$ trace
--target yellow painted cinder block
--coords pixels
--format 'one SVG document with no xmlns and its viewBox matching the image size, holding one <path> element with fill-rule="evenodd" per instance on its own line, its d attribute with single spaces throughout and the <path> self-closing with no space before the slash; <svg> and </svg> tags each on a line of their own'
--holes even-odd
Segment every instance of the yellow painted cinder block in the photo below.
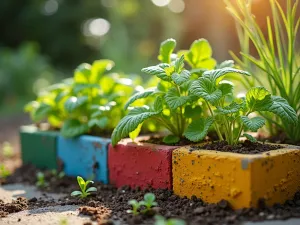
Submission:
<svg viewBox="0 0 300 225">
<path fill-rule="evenodd" d="M 295 193 L 300 190 L 300 147 L 284 145 L 282 149 L 274 150 L 261 154 L 253 155 L 221 152 L 209 150 L 204 150 L 190 151 L 190 147 L 183 147 L 175 150 L 172 157 L 173 175 L 173 189 L 176 194 L 182 197 L 185 196 L 190 197 L 194 195 L 209 203 L 216 203 L 223 199 L 228 200 L 233 208 L 237 209 L 247 207 L 256 207 L 259 199 L 264 198 L 267 204 L 282 203 L 288 199 L 292 198 Z"/>
</svg>

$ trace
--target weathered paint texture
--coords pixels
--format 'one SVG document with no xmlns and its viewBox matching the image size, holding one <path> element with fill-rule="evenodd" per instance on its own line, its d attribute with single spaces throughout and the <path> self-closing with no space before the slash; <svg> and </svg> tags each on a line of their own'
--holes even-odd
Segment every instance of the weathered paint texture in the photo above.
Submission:
<svg viewBox="0 0 300 225">
<path fill-rule="evenodd" d="M 125 139 L 117 145 L 115 147 L 109 146 L 109 172 L 110 182 L 118 187 L 125 185 L 128 185 L 132 187 L 137 187 L 146 188 L 150 186 L 154 188 L 159 188 L 172 189 L 172 150 L 178 147 L 174 146 L 165 146 L 139 142 L 137 143 L 132 143 L 130 139 Z"/>
<path fill-rule="evenodd" d="M 22 160 L 24 164 L 32 164 L 38 168 L 45 169 L 57 169 L 57 139 L 59 133 L 54 131 L 39 131 L 37 127 L 33 126 L 23 126 L 20 130 L 20 140 L 21 146 Z"/>
<path fill-rule="evenodd" d="M 108 168 L 107 164 L 108 150 L 108 144 L 110 143 L 110 139 L 103 138 L 85 135 L 83 135 L 77 138 L 67 139 L 59 136 L 58 141 L 58 157 L 60 161 L 63 165 L 64 172 L 69 176 L 81 176 L 86 179 L 91 179 L 95 180 L 100 181 L 106 184 L 108 183 Z"/>
<path fill-rule="evenodd" d="M 180 148 L 174 151 L 172 160 L 173 166 L 173 191 L 180 196 L 185 196 L 190 197 L 194 195 L 201 198 L 205 201 L 211 203 L 215 203 L 223 199 L 228 200 L 235 209 L 246 207 L 257 207 L 259 198 L 264 198 L 267 204 L 282 203 L 293 197 L 296 192 L 300 190 L 300 152 L 299 147 L 283 145 L 283 149 L 275 150 L 263 154 L 253 155 L 249 155 L 203 150 L 189 152 L 189 147 Z"/>
</svg>

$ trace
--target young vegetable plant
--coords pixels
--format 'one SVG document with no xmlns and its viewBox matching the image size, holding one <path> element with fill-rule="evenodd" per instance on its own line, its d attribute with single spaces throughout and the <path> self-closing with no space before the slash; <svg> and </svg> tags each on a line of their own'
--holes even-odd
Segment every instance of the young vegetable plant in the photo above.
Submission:
<svg viewBox="0 0 300 225">
<path fill-rule="evenodd" d="M 233 73 L 245 75 L 249 75 L 247 72 L 238 70 L 231 68 L 223 68 L 204 72 L 202 76 L 191 84 L 189 91 L 190 93 L 204 100 L 210 112 L 210 117 L 197 119 L 193 121 L 186 130 L 185 135 L 189 140 L 198 141 L 204 138 L 207 134 L 209 128 L 213 125 L 217 133 L 220 140 L 225 140 L 231 145 L 236 145 L 239 141 L 240 136 L 244 130 L 256 131 L 260 128 L 265 125 L 265 121 L 262 117 L 256 116 L 252 117 L 253 113 L 268 112 L 275 114 L 288 123 L 295 124 L 297 123 L 297 117 L 296 113 L 286 100 L 278 96 L 273 96 L 263 87 L 252 87 L 247 93 L 245 98 L 236 99 L 232 99 L 228 102 L 228 95 L 233 96 L 233 86 L 229 83 L 223 80 L 224 76 Z M 244 132 L 244 136 L 251 141 L 255 141 L 255 139 L 250 135 Z"/>
<path fill-rule="evenodd" d="M 144 195 L 144 200 L 139 202 L 139 203 L 141 206 L 145 206 L 145 210 L 143 210 L 143 213 L 145 213 L 151 210 L 151 208 L 158 205 L 156 201 L 155 203 L 155 195 L 152 193 L 148 193 Z"/>
<path fill-rule="evenodd" d="M 133 92 L 135 83 L 130 78 L 122 77 L 116 73 L 109 73 L 115 64 L 109 60 L 96 60 L 92 65 L 85 63 L 78 66 L 74 73 L 73 77 L 62 82 L 51 86 L 45 91 L 39 95 L 38 99 L 28 104 L 24 109 L 29 112 L 33 120 L 38 123 L 46 118 L 52 127 L 60 129 L 62 136 L 67 137 L 74 137 L 83 134 L 101 135 L 106 134 L 110 134 L 119 119 L 125 114 L 123 108 L 125 99 Z"/>
<path fill-rule="evenodd" d="M 90 180 L 84 181 L 83 177 L 77 176 L 77 181 L 79 186 L 81 190 L 82 191 L 73 191 L 71 194 L 71 196 L 79 196 L 81 198 L 85 198 L 91 194 L 91 192 L 95 192 L 98 190 L 94 187 L 87 188 L 89 184 L 93 184 L 94 182 Z"/>
<path fill-rule="evenodd" d="M 157 202 L 155 202 L 155 195 L 152 193 L 146 193 L 144 196 L 144 200 L 137 202 L 139 201 L 133 200 L 131 200 L 127 203 L 132 206 L 132 208 L 131 210 L 127 210 L 127 213 L 130 213 L 134 215 L 138 215 L 140 212 L 139 210 L 141 206 L 144 206 L 145 208 L 142 212 L 142 213 L 146 213 L 150 211 L 152 207 L 157 206 Z"/>
<path fill-rule="evenodd" d="M 169 219 L 164 218 L 163 216 L 158 215 L 156 216 L 155 217 L 155 225 L 186 225 L 185 221 L 178 219 L 171 218 Z"/>
<path fill-rule="evenodd" d="M 56 169 L 52 169 L 54 170 L 51 170 L 51 174 L 53 175 L 55 179 L 62 179 L 65 175 L 66 174 L 62 171 L 58 172 Z"/>
<path fill-rule="evenodd" d="M 131 214 L 135 215 L 133 216 L 139 215 L 139 209 L 141 205 L 140 202 L 139 202 L 135 200 L 130 200 L 129 199 L 128 204 L 132 206 L 132 209 L 127 210 L 127 213 Z"/>
<path fill-rule="evenodd" d="M 249 79 L 241 80 L 245 87 L 249 88 L 258 85 L 267 87 L 272 95 L 278 95 L 284 98 L 297 113 L 298 117 L 300 114 L 300 88 L 299 84 L 300 66 L 299 48 L 296 47 L 297 37 L 300 23 L 299 12 L 299 0 L 288 0 L 284 1 L 272 0 L 268 0 L 272 16 L 266 16 L 267 34 L 265 34 L 263 29 L 261 28 L 251 10 L 252 1 L 238 0 L 235 5 L 229 0 L 225 0 L 228 10 L 236 22 L 241 49 L 241 58 L 231 52 L 234 59 L 241 67 L 249 71 L 253 74 L 253 79 Z M 271 134 L 275 135 L 283 131 L 288 138 L 295 143 L 299 143 L 300 139 L 300 119 L 296 126 L 292 123 L 286 123 L 286 120 L 281 120 L 267 113 L 262 114 L 268 120 L 268 128 Z M 250 51 L 250 45 L 255 48 L 257 55 L 252 55 Z"/>
<path fill-rule="evenodd" d="M 37 180 L 36 185 L 37 187 L 44 188 L 48 186 L 49 185 L 45 178 L 45 177 L 44 173 L 40 172 L 39 171 L 36 175 Z"/>
<path fill-rule="evenodd" d="M 211 57 L 211 49 L 207 41 L 199 40 L 192 45 L 190 51 L 182 51 L 179 55 L 173 54 L 176 43 L 174 39 L 169 39 L 161 43 L 159 59 L 161 63 L 155 66 L 151 66 L 141 70 L 150 75 L 158 77 L 159 81 L 156 87 L 149 88 L 135 94 L 129 99 L 125 105 L 125 109 L 130 108 L 129 112 L 119 123 L 114 130 L 112 136 L 112 145 L 116 145 L 121 139 L 133 133 L 137 136 L 142 125 L 145 121 L 149 119 L 169 130 L 170 134 L 162 140 L 167 144 L 176 144 L 180 139 L 184 138 L 184 134 L 191 121 L 201 117 L 202 108 L 197 104 L 197 98 L 188 91 L 192 80 L 198 77 L 202 72 L 215 65 L 214 61 Z M 196 67 L 201 67 L 196 74 L 195 70 L 191 72 L 183 67 L 185 58 Z M 129 106 L 141 99 L 151 99 L 148 104 L 141 107 L 134 106 L 129 108 Z M 197 52 L 202 46 L 204 50 L 203 56 Z"/>
</svg>

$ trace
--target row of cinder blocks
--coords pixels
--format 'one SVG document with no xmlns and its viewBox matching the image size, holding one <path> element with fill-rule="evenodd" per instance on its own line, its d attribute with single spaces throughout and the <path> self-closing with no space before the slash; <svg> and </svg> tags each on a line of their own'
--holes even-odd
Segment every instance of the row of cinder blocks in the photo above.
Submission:
<svg viewBox="0 0 300 225">
<path fill-rule="evenodd" d="M 176 195 L 190 197 L 194 195 L 210 203 L 215 203 L 223 199 L 228 200 L 235 209 L 239 208 L 256 206 L 260 198 L 264 198 L 269 205 L 276 203 L 282 203 L 286 200 L 292 198 L 295 193 L 300 190 L 300 154 L 299 147 L 283 145 L 282 149 L 272 151 L 262 154 L 250 155 L 203 150 L 191 151 L 189 146 L 181 147 L 150 144 L 143 142 L 133 143 L 127 139 L 122 141 L 115 147 L 110 146 L 110 139 L 85 135 L 72 139 L 64 139 L 58 132 L 40 131 L 33 127 L 23 127 L 20 131 L 23 162 L 33 164 L 40 168 L 57 169 L 60 165 L 68 176 L 81 176 L 85 178 L 113 184 L 119 187 L 125 185 L 136 187 L 146 188 L 150 186 L 154 188 L 173 189 Z"/>
</svg>

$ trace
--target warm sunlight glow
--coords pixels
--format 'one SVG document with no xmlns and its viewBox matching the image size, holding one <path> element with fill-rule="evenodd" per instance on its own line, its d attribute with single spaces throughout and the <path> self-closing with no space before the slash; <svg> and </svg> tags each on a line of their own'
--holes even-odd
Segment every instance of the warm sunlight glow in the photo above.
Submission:
<svg viewBox="0 0 300 225">
<path fill-rule="evenodd" d="M 84 35 L 89 36 L 95 36 L 100 37 L 104 35 L 109 31 L 110 27 L 110 23 L 106 20 L 101 18 L 96 18 L 98 19 L 92 19 L 85 22 L 83 27 L 83 31 Z"/>
<path fill-rule="evenodd" d="M 170 2 L 170 0 L 152 0 L 153 4 L 154 4 L 159 7 L 163 7 L 169 4 Z"/>
<path fill-rule="evenodd" d="M 185 4 L 183 0 L 173 0 L 169 3 L 168 7 L 171 11 L 175 13 L 179 13 L 183 12 L 185 8 Z"/>
</svg>

